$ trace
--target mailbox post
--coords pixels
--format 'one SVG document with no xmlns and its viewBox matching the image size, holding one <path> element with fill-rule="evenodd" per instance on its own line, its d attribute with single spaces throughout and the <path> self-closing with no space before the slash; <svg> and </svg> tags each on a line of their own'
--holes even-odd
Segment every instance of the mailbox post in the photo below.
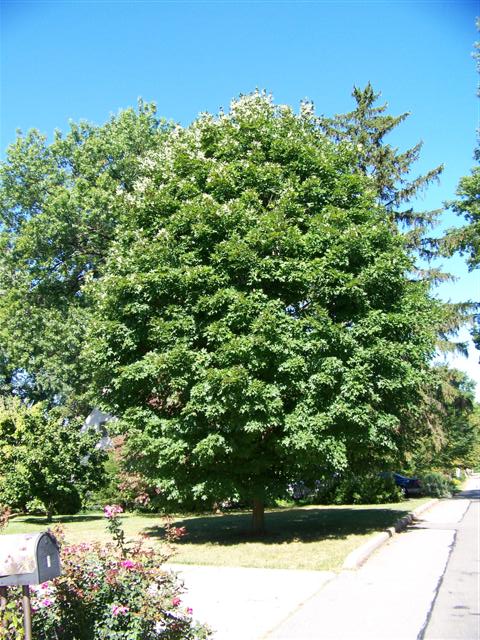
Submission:
<svg viewBox="0 0 480 640">
<path fill-rule="evenodd" d="M 30 591 L 28 585 L 22 585 L 22 598 L 23 620 L 25 636 L 25 640 L 32 640 L 32 627 L 31 612 Z"/>
<path fill-rule="evenodd" d="M 6 604 L 6 586 L 22 586 L 22 600 L 25 636 L 25 640 L 32 640 L 30 593 L 29 586 L 46 582 L 60 575 L 61 569 L 59 547 L 53 535 L 47 532 L 42 533 L 5 535 L 0 537 L 0 608 L 4 608 Z"/>
</svg>

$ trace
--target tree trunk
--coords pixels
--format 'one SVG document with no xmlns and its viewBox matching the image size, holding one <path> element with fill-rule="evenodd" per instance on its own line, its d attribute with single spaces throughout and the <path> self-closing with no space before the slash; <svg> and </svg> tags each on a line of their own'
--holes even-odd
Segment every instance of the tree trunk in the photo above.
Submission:
<svg viewBox="0 0 480 640">
<path fill-rule="evenodd" d="M 253 499 L 252 526 L 252 530 L 254 534 L 259 534 L 264 533 L 265 529 L 264 507 L 265 507 L 263 499 L 255 498 Z"/>
</svg>

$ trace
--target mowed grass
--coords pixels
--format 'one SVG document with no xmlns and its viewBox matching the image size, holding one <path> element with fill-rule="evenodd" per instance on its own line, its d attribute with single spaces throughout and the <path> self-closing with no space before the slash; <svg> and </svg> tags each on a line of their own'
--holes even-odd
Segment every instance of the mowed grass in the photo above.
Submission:
<svg viewBox="0 0 480 640">
<path fill-rule="evenodd" d="M 215 515 L 176 516 L 173 525 L 186 527 L 187 535 L 175 544 L 176 551 L 170 562 L 177 564 L 192 564 L 222 566 L 316 570 L 339 570 L 346 556 L 376 532 L 391 526 L 400 518 L 428 499 L 415 499 L 394 504 L 334 506 L 310 506 L 267 510 L 266 516 L 266 533 L 261 536 L 252 536 L 249 531 L 251 516 L 247 511 Z M 102 513 L 89 513 L 75 516 L 55 517 L 54 522 L 61 522 L 65 529 L 67 542 L 74 543 L 97 540 L 105 541 L 109 538 Z M 147 535 L 152 544 L 162 543 L 164 537 L 163 518 L 158 515 L 127 514 L 121 517 L 127 537 L 135 537 L 142 533 Z M 45 530 L 47 526 L 44 519 L 33 517 L 18 517 L 11 520 L 5 533 L 22 533 Z"/>
<path fill-rule="evenodd" d="M 11 519 L 7 527 L 2 533 L 8 534 L 25 533 L 44 531 L 60 523 L 65 533 L 65 540 L 67 544 L 76 544 L 95 541 L 104 542 L 111 540 L 107 528 L 105 518 L 102 511 L 90 511 L 76 515 L 54 516 L 52 522 L 47 523 L 43 516 L 19 516 Z M 134 538 L 139 536 L 146 527 L 163 527 L 164 518 L 157 514 L 127 514 L 121 515 L 121 521 L 127 538 Z"/>
</svg>

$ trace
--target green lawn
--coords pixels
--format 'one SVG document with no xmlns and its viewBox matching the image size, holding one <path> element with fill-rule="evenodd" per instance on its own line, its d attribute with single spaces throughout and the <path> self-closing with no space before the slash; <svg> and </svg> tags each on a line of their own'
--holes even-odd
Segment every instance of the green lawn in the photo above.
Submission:
<svg viewBox="0 0 480 640">
<path fill-rule="evenodd" d="M 397 520 L 427 500 L 423 498 L 394 504 L 347 506 L 313 506 L 273 509 L 266 513 L 267 534 L 261 537 L 249 536 L 250 513 L 244 512 L 215 515 L 178 516 L 174 520 L 175 526 L 186 526 L 188 535 L 176 544 L 176 552 L 172 560 L 176 563 L 247 567 L 323 570 L 338 570 L 346 556 L 374 533 L 392 525 Z M 105 541 L 108 537 L 102 513 L 87 513 L 75 516 L 56 517 L 54 521 L 64 524 L 67 542 L 75 543 L 94 540 Z M 147 534 L 153 543 L 163 540 L 162 516 L 127 514 L 121 518 L 127 536 L 132 537 L 142 533 Z M 22 533 L 32 531 L 45 530 L 47 526 L 43 518 L 36 517 L 16 517 L 10 521 L 5 533 Z"/>
</svg>

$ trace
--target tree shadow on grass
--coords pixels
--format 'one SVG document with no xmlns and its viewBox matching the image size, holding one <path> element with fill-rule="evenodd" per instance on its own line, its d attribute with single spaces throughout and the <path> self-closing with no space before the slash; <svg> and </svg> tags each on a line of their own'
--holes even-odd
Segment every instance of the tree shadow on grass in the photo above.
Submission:
<svg viewBox="0 0 480 640">
<path fill-rule="evenodd" d="M 67 524 L 71 523 L 97 521 L 105 518 L 102 514 L 79 514 L 75 515 L 67 515 L 53 516 L 52 520 L 48 522 L 45 515 L 40 515 L 22 516 L 19 518 L 12 518 L 12 524 L 14 521 L 19 522 L 21 517 L 21 523 L 37 525 L 47 525 L 51 526 L 57 524 Z"/>
<path fill-rule="evenodd" d="M 324 508 L 292 509 L 266 512 L 266 532 L 262 535 L 254 535 L 250 533 L 251 513 L 241 513 L 194 517 L 175 518 L 173 525 L 177 527 L 186 527 L 187 535 L 176 542 L 181 548 L 181 544 L 214 544 L 226 546 L 252 541 L 268 544 L 278 544 L 296 541 L 311 542 L 328 539 L 343 539 L 351 535 L 363 535 L 386 529 L 408 513 L 408 509 L 356 508 L 343 507 L 331 509 Z M 162 539 L 166 536 L 162 527 L 156 526 L 146 528 L 142 531 L 150 537 Z"/>
</svg>

